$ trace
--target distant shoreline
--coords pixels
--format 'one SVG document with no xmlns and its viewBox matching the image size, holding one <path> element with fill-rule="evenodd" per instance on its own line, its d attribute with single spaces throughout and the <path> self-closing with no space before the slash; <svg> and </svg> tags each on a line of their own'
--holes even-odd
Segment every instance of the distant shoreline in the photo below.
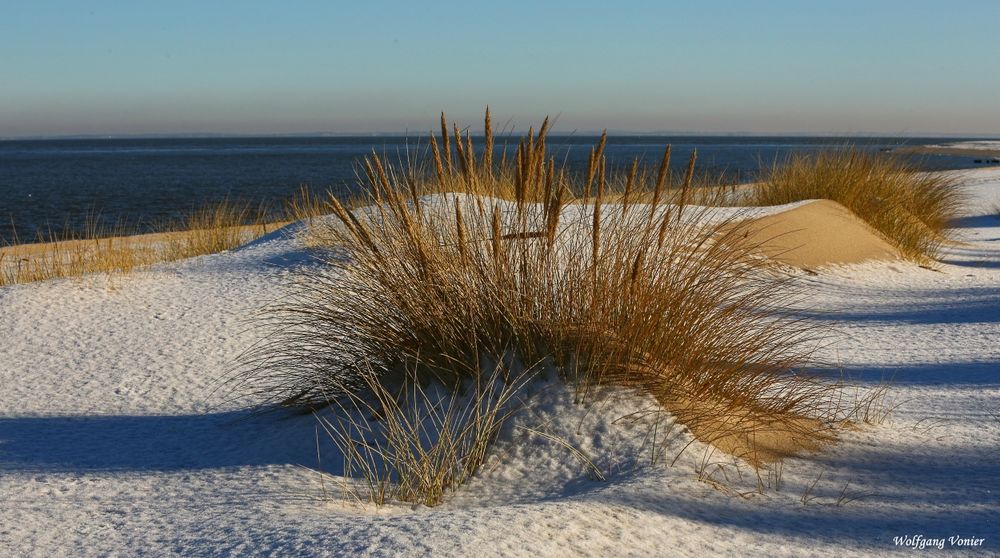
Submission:
<svg viewBox="0 0 1000 558">
<path fill-rule="evenodd" d="M 976 149 L 949 147 L 923 146 L 908 146 L 897 148 L 895 151 L 899 153 L 908 154 L 948 155 L 955 156 L 965 156 L 983 158 L 993 158 L 1000 157 L 1000 149 L 991 150 L 987 149 Z"/>
</svg>

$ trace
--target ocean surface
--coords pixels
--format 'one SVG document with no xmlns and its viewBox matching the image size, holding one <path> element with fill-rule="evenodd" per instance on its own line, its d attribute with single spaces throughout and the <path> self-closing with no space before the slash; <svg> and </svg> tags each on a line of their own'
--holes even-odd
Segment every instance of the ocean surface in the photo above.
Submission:
<svg viewBox="0 0 1000 558">
<path fill-rule="evenodd" d="M 369 137 L 316 137 L 18 140 L 0 141 L 0 243 L 24 242 L 81 229 L 90 218 L 109 224 L 124 223 L 138 230 L 152 230 L 203 205 L 226 200 L 277 207 L 304 186 L 318 193 L 329 190 L 341 196 L 357 190 L 357 160 L 374 150 L 396 161 L 427 148 L 419 139 L 394 136 Z M 698 167 L 702 172 L 723 173 L 734 181 L 751 180 L 761 163 L 779 162 L 790 154 L 853 145 L 863 149 L 886 150 L 902 145 L 916 145 L 958 141 L 964 138 L 876 138 L 693 136 L 610 136 L 606 152 L 612 166 L 629 164 L 635 156 L 655 166 L 666 144 L 673 145 L 673 167 L 683 168 L 692 150 L 698 149 Z M 590 147 L 597 142 L 596 136 L 549 137 L 548 148 L 560 163 L 577 170 L 585 166 Z M 916 159 L 927 169 L 955 169 L 975 166 L 971 157 L 935 155 Z"/>
</svg>

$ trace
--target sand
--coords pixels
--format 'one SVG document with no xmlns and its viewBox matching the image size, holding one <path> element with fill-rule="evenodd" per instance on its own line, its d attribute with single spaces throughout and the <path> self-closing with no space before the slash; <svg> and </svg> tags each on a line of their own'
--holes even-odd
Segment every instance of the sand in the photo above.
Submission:
<svg viewBox="0 0 1000 558">
<path fill-rule="evenodd" d="M 219 387 L 239 355 L 260 340 L 245 320 L 287 291 L 290 273 L 311 263 L 294 235 L 273 234 L 237 250 L 153 266 L 117 282 L 101 276 L 0 287 L 0 555 L 7 556 L 578 556 L 881 556 L 903 551 L 924 554 L 896 540 L 959 537 L 983 541 L 976 547 L 943 543 L 949 555 L 983 556 L 1000 552 L 1000 459 L 1000 221 L 992 207 L 1000 195 L 1000 169 L 989 173 L 959 173 L 974 198 L 953 232 L 963 244 L 946 245 L 940 269 L 931 271 L 907 262 L 872 261 L 832 267 L 802 278 L 809 295 L 794 314 L 831 332 L 814 357 L 833 366 L 818 372 L 837 378 L 847 374 L 865 390 L 892 376 L 892 414 L 885 423 L 839 432 L 839 442 L 808 458 L 789 457 L 758 475 L 700 441 L 687 429 L 663 424 L 658 461 L 644 442 L 649 431 L 636 414 L 657 404 L 628 394 L 594 405 L 581 405 L 559 384 L 538 393 L 530 413 L 518 417 L 481 474 L 438 508 L 393 504 L 379 509 L 354 503 L 340 493 L 337 457 L 317 434 L 312 416 L 257 415 L 220 396 Z M 577 457 L 551 441 L 514 427 L 519 425 L 560 437 L 593 460 L 607 480 L 593 479 Z M 309 467 L 327 470 L 326 484 Z"/>
<path fill-rule="evenodd" d="M 855 264 L 867 261 L 889 261 L 901 259 L 899 252 L 866 223 L 841 204 L 828 200 L 815 200 L 789 210 L 755 219 L 751 223 L 750 241 L 760 243 L 762 251 L 768 256 L 783 264 L 806 269 L 813 269 L 826 266 Z"/>
<path fill-rule="evenodd" d="M 798 457 L 819 451 L 837 439 L 834 426 L 814 418 L 794 415 L 776 416 L 772 414 L 756 413 L 751 409 L 736 409 L 721 402 L 678 398 L 661 402 L 698 440 L 732 456 L 742 459 L 759 469 L 767 464 L 780 462 L 787 458 Z"/>
</svg>

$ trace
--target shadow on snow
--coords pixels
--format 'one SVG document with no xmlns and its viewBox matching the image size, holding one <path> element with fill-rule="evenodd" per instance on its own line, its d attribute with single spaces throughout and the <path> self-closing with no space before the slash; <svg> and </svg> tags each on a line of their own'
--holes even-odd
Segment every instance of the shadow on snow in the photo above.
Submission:
<svg viewBox="0 0 1000 558">
<path fill-rule="evenodd" d="M 171 416 L 72 416 L 0 417 L 0 475 L 4 471 L 46 470 L 51 471 L 169 471 L 252 466 L 296 464 L 317 467 L 317 451 L 313 417 L 276 412 L 259 414 L 241 411 Z M 334 453 L 333 444 L 320 437 L 324 470 L 340 474 L 330 466 L 341 467 L 342 459 Z"/>
</svg>

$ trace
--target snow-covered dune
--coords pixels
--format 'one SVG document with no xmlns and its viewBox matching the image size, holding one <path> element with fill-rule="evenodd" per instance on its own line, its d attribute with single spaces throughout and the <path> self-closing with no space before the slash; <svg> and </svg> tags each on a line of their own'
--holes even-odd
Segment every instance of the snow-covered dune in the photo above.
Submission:
<svg viewBox="0 0 1000 558">
<path fill-rule="evenodd" d="M 437 508 L 393 504 L 379 508 L 345 499 L 336 484 L 305 467 L 337 472 L 339 459 L 321 438 L 317 452 L 316 424 L 312 416 L 249 413 L 249 401 L 233 398 L 226 383 L 235 361 L 260 335 L 248 322 L 261 307 L 283 295 L 294 268 L 312 264 L 294 225 L 237 250 L 159 266 L 124 277 L 93 277 L 8 286 L 0 291 L 0 556 L 206 555 L 643 555 L 878 555 L 932 543 L 974 555 L 1000 551 L 1000 220 L 992 206 L 1000 202 L 1000 171 L 958 173 L 971 198 L 967 215 L 954 224 L 958 244 L 948 247 L 938 270 L 899 261 L 878 261 L 834 267 L 803 278 L 811 293 L 798 312 L 834 331 L 816 357 L 866 386 L 891 377 L 893 413 L 885 423 L 852 431 L 822 454 L 786 460 L 781 468 L 761 476 L 695 441 L 673 464 L 674 455 L 692 439 L 680 429 L 670 435 L 665 459 L 651 466 L 643 458 L 643 425 L 618 419 L 643 407 L 644 401 L 612 399 L 592 406 L 575 405 L 557 384 L 537 395 L 538 405 L 517 420 L 563 438 L 592 458 L 608 478 L 595 480 L 576 457 L 555 444 L 516 428 L 505 434 L 508 451 L 489 459 L 481 475 Z"/>
</svg>

